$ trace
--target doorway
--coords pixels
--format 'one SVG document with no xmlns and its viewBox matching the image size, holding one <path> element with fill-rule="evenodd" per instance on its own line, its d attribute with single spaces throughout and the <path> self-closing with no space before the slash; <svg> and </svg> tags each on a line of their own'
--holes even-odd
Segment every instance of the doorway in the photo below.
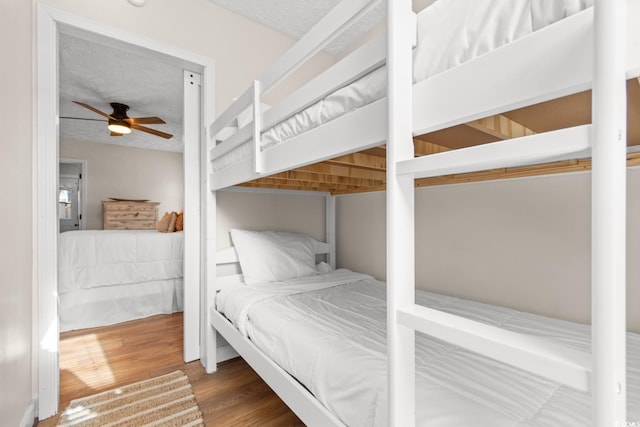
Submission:
<svg viewBox="0 0 640 427">
<path fill-rule="evenodd" d="M 86 162 L 82 160 L 60 158 L 59 163 L 58 196 L 57 200 L 58 206 L 59 233 L 74 230 L 83 230 L 87 227 L 84 215 L 86 211 Z"/>
<path fill-rule="evenodd" d="M 200 210 L 202 193 L 201 186 L 206 180 L 199 163 L 201 154 L 207 152 L 207 142 L 202 124 L 211 122 L 215 115 L 213 107 L 214 93 L 214 65 L 211 59 L 152 41 L 147 38 L 86 20 L 77 16 L 38 4 L 37 9 L 37 79 L 38 91 L 37 104 L 36 161 L 33 178 L 36 191 L 34 211 L 35 236 L 34 255 L 34 267 L 38 299 L 37 339 L 38 381 L 38 416 L 41 420 L 57 413 L 59 392 L 57 278 L 58 205 L 51 202 L 58 199 L 58 97 L 58 34 L 63 33 L 107 38 L 115 44 L 135 50 L 147 50 L 171 57 L 183 64 L 192 76 L 203 76 L 198 85 L 185 81 L 185 87 L 189 86 L 190 90 L 185 90 L 185 134 L 184 138 L 185 178 L 184 206 L 189 215 L 185 215 L 185 265 L 192 266 L 189 270 L 185 269 L 184 286 L 185 335 L 184 354 L 185 361 L 198 359 L 199 345 L 200 271 L 203 267 L 203 258 L 201 236 L 207 235 L 200 221 Z M 194 118 L 187 120 L 187 109 Z"/>
</svg>

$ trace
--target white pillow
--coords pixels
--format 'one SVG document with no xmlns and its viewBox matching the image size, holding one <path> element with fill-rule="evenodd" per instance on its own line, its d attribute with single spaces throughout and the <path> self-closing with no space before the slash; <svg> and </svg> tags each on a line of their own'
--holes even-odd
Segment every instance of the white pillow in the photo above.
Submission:
<svg viewBox="0 0 640 427">
<path fill-rule="evenodd" d="M 317 274 L 315 267 L 315 240 L 308 236 L 296 233 L 269 231 L 250 231 L 235 229 L 230 229 L 231 237 L 237 253 L 246 284 L 253 284 L 285 280 L 292 278 Z"/>
</svg>

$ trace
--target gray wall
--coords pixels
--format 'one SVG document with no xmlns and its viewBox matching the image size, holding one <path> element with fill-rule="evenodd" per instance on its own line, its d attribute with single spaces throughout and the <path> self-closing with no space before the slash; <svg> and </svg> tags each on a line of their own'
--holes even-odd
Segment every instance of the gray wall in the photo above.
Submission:
<svg viewBox="0 0 640 427">
<path fill-rule="evenodd" d="M 236 228 L 254 230 L 267 230 L 301 232 L 309 235 L 317 240 L 324 241 L 326 237 L 325 232 L 325 199 L 321 196 L 303 196 L 283 194 L 245 192 L 220 191 L 217 195 L 217 248 L 222 249 L 231 246 L 229 228 Z"/>
<path fill-rule="evenodd" d="M 583 323 L 590 323 L 590 173 L 570 174 L 426 188 L 416 190 L 416 287 Z M 338 261 L 340 266 L 366 272 L 384 280 L 386 275 L 385 230 L 385 193 L 339 196 L 337 204 Z M 628 310 L 629 328 L 640 332 L 640 313 L 631 305 L 640 299 L 640 263 L 634 261 L 640 256 L 640 198 L 636 196 L 640 190 L 640 168 L 629 169 L 628 236 Z"/>
<path fill-rule="evenodd" d="M 91 230 L 102 229 L 102 201 L 114 197 L 119 198 L 142 199 L 159 202 L 158 213 L 159 217 L 166 211 L 178 211 L 184 208 L 184 178 L 182 153 L 135 148 L 117 145 L 69 140 L 60 140 L 60 157 L 87 160 L 87 174 L 86 178 L 87 192 L 87 210 L 85 218 L 87 222 L 87 229 Z"/>
</svg>

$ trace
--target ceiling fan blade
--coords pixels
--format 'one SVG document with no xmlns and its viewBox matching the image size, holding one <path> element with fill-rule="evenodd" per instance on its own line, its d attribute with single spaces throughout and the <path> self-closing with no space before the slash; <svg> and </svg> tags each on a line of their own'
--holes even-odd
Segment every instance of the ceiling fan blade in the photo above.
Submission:
<svg viewBox="0 0 640 427">
<path fill-rule="evenodd" d="M 158 117 L 139 117 L 135 118 L 128 118 L 124 120 L 132 124 L 166 124 L 166 122 L 162 119 Z"/>
<path fill-rule="evenodd" d="M 110 132 L 110 136 L 115 136 L 119 137 L 123 136 L 123 134 L 115 132 Z"/>
<path fill-rule="evenodd" d="M 63 119 L 78 120 L 89 121 L 93 121 L 105 123 L 109 121 L 101 119 L 93 118 L 75 117 L 61 116 L 58 118 Z"/>
<path fill-rule="evenodd" d="M 110 115 L 99 110 L 87 104 L 81 102 L 75 101 L 71 101 L 96 113 L 104 117 L 109 119 L 113 119 Z"/>
<path fill-rule="evenodd" d="M 149 133 L 154 135 L 168 139 L 170 139 L 173 135 L 150 128 L 138 125 L 139 124 L 131 123 L 131 127 L 134 129 Z"/>
</svg>

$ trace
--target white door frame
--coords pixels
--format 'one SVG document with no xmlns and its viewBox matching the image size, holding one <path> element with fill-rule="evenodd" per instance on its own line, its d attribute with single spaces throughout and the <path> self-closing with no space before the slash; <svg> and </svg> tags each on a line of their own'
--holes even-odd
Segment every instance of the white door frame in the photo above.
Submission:
<svg viewBox="0 0 640 427">
<path fill-rule="evenodd" d="M 37 9 L 36 38 L 37 86 L 34 116 L 36 127 L 34 142 L 33 182 L 34 188 L 34 216 L 33 220 L 34 238 L 33 269 L 38 312 L 34 314 L 34 339 L 37 343 L 38 383 L 38 418 L 43 419 L 52 416 L 57 412 L 59 399 L 59 322 L 57 302 L 57 246 L 58 230 L 57 209 L 58 149 L 58 32 L 76 31 L 92 33 L 132 46 L 165 54 L 183 62 L 186 68 L 202 74 L 201 124 L 212 122 L 214 117 L 214 63 L 212 59 L 154 41 L 147 38 L 80 17 L 39 3 Z M 198 218 L 201 195 L 200 185 L 206 185 L 206 175 L 200 172 L 200 161 L 185 168 L 185 183 L 190 182 L 193 188 L 185 188 L 185 205 L 186 219 L 191 215 Z M 190 284 L 185 280 L 185 311 L 190 313 L 185 319 L 185 331 L 199 330 L 199 315 L 193 316 L 194 311 L 199 313 L 200 301 L 200 274 L 191 274 Z M 189 221 L 189 228 L 185 227 L 185 244 L 193 245 L 185 249 L 185 265 L 196 265 L 197 270 L 203 268 L 200 237 L 207 234 L 205 230 L 201 230 L 199 220 L 197 224 Z M 206 154 L 206 132 L 201 125 L 200 137 L 190 137 L 191 144 L 185 143 L 185 158 L 193 159 L 193 153 Z M 185 357 L 199 354 L 198 333 L 185 334 Z"/>
<path fill-rule="evenodd" d="M 81 216 L 79 220 L 79 230 L 83 230 L 86 229 L 86 205 L 87 185 L 87 164 L 86 160 L 59 157 L 58 164 L 79 164 L 81 168 L 81 175 L 79 191 L 81 196 L 80 198 L 79 209 L 81 213 Z"/>
</svg>

